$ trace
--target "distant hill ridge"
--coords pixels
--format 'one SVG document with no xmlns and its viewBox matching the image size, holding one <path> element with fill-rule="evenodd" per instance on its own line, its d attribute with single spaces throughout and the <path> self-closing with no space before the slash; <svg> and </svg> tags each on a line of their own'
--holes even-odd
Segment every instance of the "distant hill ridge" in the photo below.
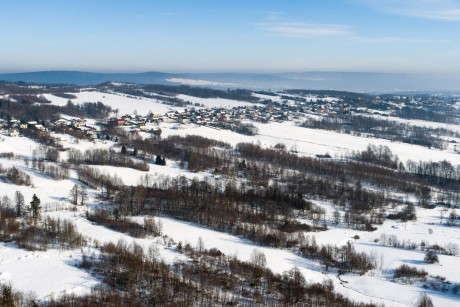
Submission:
<svg viewBox="0 0 460 307">
<path fill-rule="evenodd" d="M 338 90 L 362 92 L 435 91 L 455 91 L 460 89 L 460 82 L 446 78 L 433 77 L 425 75 L 385 73 L 347 72 L 308 72 L 286 73 L 168 73 L 155 71 L 138 73 L 101 73 L 77 71 L 39 71 L 37 72 L 12 73 L 0 74 L 0 81 L 48 84 L 71 84 L 83 86 L 89 86 L 111 81 L 146 84 L 190 85 L 223 88 L 245 88 L 257 90 L 274 90 L 302 88 L 309 89 Z"/>
<path fill-rule="evenodd" d="M 164 80 L 171 77 L 170 74 L 158 72 L 132 73 L 99 73 L 75 71 L 40 71 L 38 72 L 12 73 L 6 74 L 0 74 L 0 80 L 14 82 L 42 83 L 43 84 L 64 84 L 87 85 L 95 85 L 110 81 L 117 82 L 148 83 L 166 82 Z"/>
</svg>

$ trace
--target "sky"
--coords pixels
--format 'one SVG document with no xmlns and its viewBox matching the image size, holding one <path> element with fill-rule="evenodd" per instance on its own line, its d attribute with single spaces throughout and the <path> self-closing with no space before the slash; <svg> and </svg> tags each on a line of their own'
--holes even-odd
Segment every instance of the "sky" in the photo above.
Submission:
<svg viewBox="0 0 460 307">
<path fill-rule="evenodd" d="M 411 73 L 460 75 L 460 0 L 259 0 L 137 0 L 129 1 L 107 0 L 22 0 L 0 1 L 0 73 L 48 70 L 74 70 L 100 72 L 139 72 L 146 71 L 183 72 L 269 72 L 338 71 Z"/>
</svg>

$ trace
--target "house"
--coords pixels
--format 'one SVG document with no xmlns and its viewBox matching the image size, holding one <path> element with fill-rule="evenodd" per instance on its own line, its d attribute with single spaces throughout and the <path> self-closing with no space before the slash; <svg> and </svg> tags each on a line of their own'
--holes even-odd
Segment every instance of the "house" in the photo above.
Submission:
<svg viewBox="0 0 460 307">
<path fill-rule="evenodd" d="M 80 127 L 75 127 L 75 131 L 80 131 L 87 135 L 93 135 L 95 133 L 95 129 L 91 127 L 83 126 L 78 126 Z"/>
<path fill-rule="evenodd" d="M 41 131 L 45 131 L 45 127 L 43 125 L 37 124 L 33 126 L 35 129 Z"/>
<path fill-rule="evenodd" d="M 79 127 L 87 125 L 86 124 L 86 120 L 84 119 L 73 119 L 72 121 L 72 125 L 75 127 Z"/>
<path fill-rule="evenodd" d="M 229 120 L 228 116 L 224 114 L 220 114 L 218 118 L 218 121 L 223 122 L 227 122 Z"/>
<path fill-rule="evenodd" d="M 119 118 L 115 119 L 115 124 L 118 126 L 124 126 L 126 124 L 126 120 L 122 118 Z"/>
<path fill-rule="evenodd" d="M 184 116 L 185 117 L 180 117 L 178 122 L 185 125 L 190 124 L 190 120 Z"/>
<path fill-rule="evenodd" d="M 147 123 L 143 125 L 141 125 L 139 126 L 140 130 L 146 132 L 150 132 L 156 128 L 158 128 L 158 125 L 151 123 Z"/>
<path fill-rule="evenodd" d="M 54 122 L 54 126 L 57 127 L 62 127 L 69 126 L 73 123 L 71 121 L 63 118 L 61 118 L 59 119 Z"/>
<path fill-rule="evenodd" d="M 11 119 L 9 123 L 10 123 L 10 127 L 14 128 L 19 127 L 20 121 L 13 118 L 14 119 Z M 27 126 L 26 127 L 27 129 Z"/>
</svg>

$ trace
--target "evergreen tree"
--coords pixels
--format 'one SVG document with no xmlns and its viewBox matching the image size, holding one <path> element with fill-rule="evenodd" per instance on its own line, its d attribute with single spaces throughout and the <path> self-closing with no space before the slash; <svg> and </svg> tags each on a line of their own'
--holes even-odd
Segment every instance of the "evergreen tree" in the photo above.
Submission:
<svg viewBox="0 0 460 307">
<path fill-rule="evenodd" d="M 40 207 L 41 202 L 39 198 L 34 194 L 31 202 L 30 203 L 30 210 L 32 214 L 32 218 L 36 219 L 39 218 L 40 214 L 41 205 Z"/>
<path fill-rule="evenodd" d="M 402 221 L 406 222 L 407 221 L 412 220 L 417 220 L 415 206 L 411 203 L 410 202 L 403 210 L 401 216 Z"/>
<path fill-rule="evenodd" d="M 166 161 L 164 157 L 165 156 L 157 155 L 155 160 L 155 164 L 160 165 L 164 165 L 162 166 L 166 165 Z"/>
<path fill-rule="evenodd" d="M 123 145 L 121 149 L 121 154 L 126 155 L 127 151 L 126 147 Z"/>
</svg>

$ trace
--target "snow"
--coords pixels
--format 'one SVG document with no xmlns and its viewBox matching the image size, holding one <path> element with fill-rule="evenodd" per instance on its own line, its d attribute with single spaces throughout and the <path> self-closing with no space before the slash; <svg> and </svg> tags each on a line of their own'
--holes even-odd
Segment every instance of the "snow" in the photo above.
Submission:
<svg viewBox="0 0 460 307">
<path fill-rule="evenodd" d="M 63 204 L 63 200 L 67 199 L 70 190 L 77 181 L 67 180 L 56 181 L 50 177 L 25 166 L 22 160 L 14 160 L 0 159 L 0 164 L 7 168 L 14 166 L 27 174 L 31 177 L 32 186 L 17 186 L 0 180 L 0 190 L 2 195 L 7 195 L 11 200 L 15 200 L 14 195 L 15 191 L 19 191 L 23 194 L 26 201 L 32 198 L 33 194 L 37 194 L 44 206 L 48 205 Z"/>
<path fill-rule="evenodd" d="M 230 143 L 233 146 L 240 142 L 259 143 L 264 147 L 272 147 L 278 143 L 284 143 L 288 149 L 295 148 L 300 155 L 311 156 L 328 153 L 333 157 L 340 157 L 355 151 L 365 150 L 368 144 L 388 146 L 394 154 L 398 155 L 400 160 L 404 162 L 410 159 L 417 161 L 421 160 L 424 161 L 430 160 L 435 161 L 447 160 L 454 164 L 460 164 L 460 155 L 446 150 L 431 149 L 426 147 L 399 142 L 392 142 L 388 140 L 360 136 L 356 136 L 330 131 L 306 128 L 298 126 L 293 122 L 286 122 L 282 123 L 272 122 L 267 124 L 257 123 L 253 123 L 259 129 L 259 133 L 255 136 L 249 136 L 243 135 L 227 130 L 219 130 L 209 127 L 189 125 L 182 129 L 172 129 L 171 125 L 162 124 L 162 137 L 175 134 L 182 135 L 198 135 L 219 140 Z"/>
<path fill-rule="evenodd" d="M 99 102 L 119 110 L 119 114 L 132 114 L 136 111 L 141 115 L 146 115 L 150 112 L 164 114 L 172 110 L 183 110 L 183 108 L 179 108 L 163 104 L 160 100 L 142 97 L 134 98 L 123 94 L 109 93 L 93 91 L 84 91 L 77 93 L 72 93 L 78 98 L 70 100 L 74 103 Z M 51 94 L 44 94 L 44 96 L 54 104 L 61 106 L 66 105 L 69 99 L 58 97 Z"/>
<path fill-rule="evenodd" d="M 460 233 L 457 227 L 451 227 L 444 224 L 440 224 L 440 218 L 443 208 L 427 209 L 416 207 L 417 220 L 414 221 L 402 222 L 398 220 L 386 220 L 383 225 L 376 225 L 377 230 L 371 232 L 354 230 L 344 227 L 343 225 L 335 226 L 328 225 L 329 229 L 325 231 L 314 233 L 317 244 L 332 244 L 338 246 L 344 245 L 348 242 L 352 242 L 357 250 L 384 256 L 383 269 L 394 269 L 405 263 L 418 268 L 426 270 L 429 274 L 434 276 L 439 275 L 446 277 L 450 282 L 460 282 L 460 268 L 454 264 L 460 262 L 460 254 L 455 256 L 439 255 L 440 265 L 434 265 L 428 264 L 423 261 L 425 255 L 424 251 L 389 247 L 378 244 L 375 240 L 379 240 L 382 234 L 388 236 L 393 235 L 397 237 L 398 241 L 402 241 L 414 243 L 418 245 L 423 241 L 427 246 L 436 244 L 443 247 L 450 243 L 453 244 L 460 244 Z M 326 218 L 331 220 L 332 205 L 326 202 L 316 201 L 312 201 L 326 209 Z M 444 223 L 448 214 L 444 212 Z M 359 239 L 354 239 L 355 234 L 359 236 Z"/>
<path fill-rule="evenodd" d="M 108 174 L 112 176 L 116 175 L 121 178 L 124 184 L 134 186 L 140 184 L 141 179 L 147 175 L 151 177 L 155 180 L 162 176 L 168 176 L 174 178 L 179 176 L 183 176 L 188 179 L 192 179 L 197 178 L 198 180 L 202 180 L 206 177 L 211 177 L 210 173 L 201 172 L 197 173 L 193 173 L 189 171 L 181 169 L 177 161 L 168 161 L 166 166 L 160 166 L 149 162 L 149 171 L 147 172 L 142 171 L 130 168 L 109 166 L 89 165 L 89 167 L 95 168 L 103 173 Z"/>
<path fill-rule="evenodd" d="M 236 255 L 240 260 L 249 261 L 252 250 L 257 249 L 265 254 L 267 261 L 267 267 L 276 273 L 281 273 L 295 266 L 302 272 L 309 282 L 321 282 L 328 279 L 332 280 L 336 290 L 353 299 L 364 302 L 381 302 L 388 306 L 412 306 L 416 302 L 419 295 L 424 289 L 414 286 L 401 285 L 390 281 L 378 275 L 372 276 L 340 275 L 340 279 L 349 283 L 341 283 L 333 271 L 325 275 L 323 267 L 314 261 L 300 257 L 287 250 L 277 249 L 258 246 L 250 241 L 227 234 L 212 230 L 187 222 L 165 217 L 160 217 L 163 227 L 163 231 L 176 242 L 189 243 L 193 246 L 196 246 L 198 239 L 202 239 L 206 249 L 215 247 L 227 255 Z M 458 297 L 432 291 L 428 291 L 436 306 L 451 306 L 458 301 Z M 401 249 L 392 249 L 394 255 L 401 255 Z M 457 276 L 454 282 L 460 275 L 455 269 L 449 277 Z M 452 268 L 458 258 L 446 267 Z M 142 222 L 142 216 L 132 219 Z M 385 252 L 385 262 L 391 259 Z M 437 273 L 428 271 L 431 275 Z"/>
<path fill-rule="evenodd" d="M 388 220 L 374 232 L 367 232 L 347 229 L 342 225 L 335 226 L 328 222 L 329 231 L 313 233 L 318 244 L 342 245 L 352 241 L 356 250 L 374 254 L 381 267 L 363 276 L 348 274 L 337 277 L 334 271 L 328 272 L 316 261 L 300 257 L 288 250 L 263 247 L 241 238 L 182 221 L 166 217 L 156 218 L 163 223 L 163 233 L 177 242 L 190 243 L 193 247 L 201 236 L 206 248 L 217 248 L 227 255 L 236 255 L 239 259 L 247 261 L 255 248 L 265 253 L 268 267 L 279 274 L 297 265 L 308 281 L 317 282 L 331 278 L 337 290 L 352 299 L 365 302 L 381 302 L 388 306 L 413 306 L 421 292 L 427 292 L 436 306 L 456 306 L 460 300 L 458 296 L 424 289 L 417 285 L 404 285 L 393 281 L 390 277 L 394 269 L 404 264 L 423 269 L 433 276 L 440 275 L 452 282 L 460 282 L 460 256 L 438 255 L 440 264 L 428 264 L 423 261 L 424 251 L 382 246 L 375 242 L 382 235 L 396 235 L 399 241 L 408 240 L 419 245 L 421 241 L 442 246 L 451 243 L 460 245 L 460 230 L 440 224 L 442 208 L 429 209 L 417 208 L 417 221 L 402 222 Z M 278 143 L 284 143 L 288 149 L 295 148 L 302 155 L 310 156 L 327 153 L 339 157 L 353 150 L 364 150 L 369 143 L 376 145 L 387 145 L 402 160 L 448 160 L 454 164 L 460 164 L 460 156 L 451 152 L 378 139 L 339 134 L 335 132 L 298 127 L 292 122 L 263 124 L 255 123 L 260 133 L 253 137 L 202 126 L 186 125 L 181 129 L 174 129 L 172 124 L 162 124 L 163 136 L 195 134 L 224 141 L 234 145 L 240 142 L 259 143 L 265 147 L 271 147 Z M 86 272 L 75 267 L 75 263 L 82 257 L 82 250 L 62 251 L 51 249 L 45 252 L 32 252 L 21 249 L 12 244 L 0 243 L 0 282 L 11 282 L 14 288 L 23 291 L 34 291 L 39 298 L 71 292 L 79 294 L 88 292 L 99 281 Z M 152 246 L 158 247 L 161 257 L 169 263 L 188 259 L 168 246 L 167 242 L 162 237 L 138 239 L 89 222 L 84 216 L 85 207 L 76 212 L 66 211 L 69 206 L 68 194 L 74 184 L 81 184 L 72 170 L 70 179 L 57 181 L 26 166 L 22 160 L 1 158 L 0 163 L 5 167 L 17 167 L 31 176 L 33 186 L 17 186 L 0 180 L 0 196 L 6 195 L 13 201 L 15 191 L 21 191 L 27 202 L 37 193 L 48 216 L 70 219 L 83 235 L 98 243 L 115 242 L 121 239 L 129 243 L 135 242 L 147 249 Z M 146 172 L 121 167 L 103 166 L 90 166 L 112 175 L 116 174 L 128 185 L 137 185 L 146 173 L 156 179 L 163 176 L 194 178 L 212 178 L 211 174 L 206 172 L 192 173 L 180 167 L 178 161 L 167 161 L 167 166 L 160 166 L 150 163 L 150 170 Z M 129 114 L 137 106 L 139 113 L 151 111 L 161 113 L 169 107 L 148 99 L 135 99 L 113 94 L 93 92 L 77 93 L 77 101 L 105 101 Z M 32 158 L 32 151 L 40 145 L 24 137 L 2 136 L 0 142 L 0 152 L 12 152 L 16 155 Z M 96 141 L 78 140 L 68 135 L 54 134 L 66 148 L 75 148 L 83 151 L 90 148 L 111 148 L 115 143 L 108 141 Z M 230 100 L 216 99 L 204 100 L 194 98 L 209 106 L 242 103 Z M 312 200 L 326 211 L 326 216 L 330 219 L 335 208 L 328 202 Z M 89 189 L 90 208 L 99 205 L 96 199 L 97 190 Z M 54 97 L 53 104 L 67 103 L 66 99 Z M 134 217 L 140 223 L 144 217 Z M 65 159 L 66 154 L 61 152 L 61 159 Z M 414 120 L 411 124 L 420 124 Z M 449 212 L 444 212 L 445 219 Z"/>
<path fill-rule="evenodd" d="M 257 249 L 265 254 L 267 261 L 267 267 L 278 273 L 291 269 L 295 266 L 299 267 L 305 274 L 307 279 L 314 281 L 319 281 L 324 280 L 324 276 L 321 272 L 319 265 L 313 261 L 297 256 L 288 251 L 272 248 L 263 247 L 254 245 L 251 241 L 227 234 L 209 229 L 187 222 L 165 217 L 158 217 L 163 226 L 163 231 L 177 242 L 190 243 L 192 246 L 196 246 L 197 240 L 201 237 L 207 249 L 215 247 L 227 255 L 236 255 L 240 260 L 249 261 L 253 250 Z M 142 221 L 143 218 L 137 218 L 137 221 Z"/>
<path fill-rule="evenodd" d="M 428 209 L 416 208 L 417 220 L 405 222 L 386 220 L 383 225 L 377 225 L 377 230 L 372 232 L 360 231 L 348 229 L 340 225 L 331 227 L 326 231 L 314 233 L 317 244 L 331 244 L 339 246 L 344 245 L 348 242 L 352 243 L 357 251 L 375 255 L 377 262 L 378 269 L 372 271 L 364 276 L 348 275 L 341 275 L 340 279 L 344 281 L 343 285 L 346 289 L 336 288 L 346 296 L 353 296 L 353 293 L 359 293 L 375 299 L 381 298 L 386 306 L 413 306 L 417 300 L 421 292 L 427 292 L 433 301 L 435 306 L 452 306 L 457 304 L 460 299 L 458 296 L 422 288 L 416 285 L 402 285 L 392 280 L 393 270 L 404 264 L 424 270 L 431 276 L 443 276 L 448 281 L 456 283 L 460 282 L 459 256 L 438 255 L 439 259 L 439 264 L 429 264 L 424 261 L 425 252 L 420 250 L 413 250 L 384 246 L 376 243 L 374 239 L 380 239 L 381 234 L 390 235 L 395 235 L 399 241 L 410 241 L 418 245 L 423 241 L 428 245 L 438 244 L 442 247 L 449 243 L 460 244 L 460 233 L 457 227 L 451 227 L 440 224 L 440 213 L 443 208 Z M 326 209 L 326 216 L 330 219 L 330 213 L 334 210 L 327 202 L 313 201 L 317 204 Z M 359 235 L 359 239 L 353 239 L 355 235 Z M 448 214 L 444 212 L 444 219 Z"/>
<path fill-rule="evenodd" d="M 6 244 L 2 243 L 0 246 L 0 282 L 11 283 L 16 290 L 27 292 L 33 292 L 40 300 L 54 294 L 61 295 L 64 293 L 84 294 L 89 292 L 92 286 L 96 285 L 98 281 L 88 273 L 75 267 L 76 260 L 81 258 L 81 252 L 77 251 L 67 251 L 49 250 L 45 252 L 37 251 L 29 251 L 19 248 L 12 244 Z"/>
<path fill-rule="evenodd" d="M 280 96 L 276 95 L 275 96 L 269 95 L 260 94 L 258 93 L 254 93 L 253 96 L 254 96 L 261 99 L 266 100 L 273 100 L 271 101 L 281 103 L 283 101 L 285 101 L 285 99 L 282 99 Z"/>
<path fill-rule="evenodd" d="M 183 111 L 184 108 L 175 107 L 162 103 L 161 98 L 156 99 L 150 98 L 129 96 L 121 93 L 111 93 L 92 91 L 84 91 L 77 93 L 72 93 L 78 98 L 70 100 L 74 103 L 99 102 L 119 110 L 119 114 L 132 114 L 136 112 L 140 115 L 146 115 L 150 112 L 162 114 L 172 111 Z M 177 98 L 194 103 L 202 104 L 206 107 L 231 107 L 255 105 L 249 102 L 218 98 L 200 98 L 182 94 L 176 96 Z M 62 106 L 66 105 L 69 99 L 58 97 L 51 94 L 44 94 L 45 98 L 50 101 L 55 105 Z"/>
<path fill-rule="evenodd" d="M 427 292 L 436 307 L 441 306 L 451 307 L 458 304 L 458 297 L 451 295 L 425 289 L 412 285 L 403 285 L 376 277 L 370 276 L 358 276 L 346 275 L 340 277 L 346 282 L 345 287 L 352 291 L 362 294 L 368 297 L 374 297 L 375 301 L 380 300 L 384 302 L 385 306 L 415 306 L 421 293 Z"/>
<path fill-rule="evenodd" d="M 373 275 L 365 276 L 343 275 L 339 278 L 348 282 L 342 284 L 333 271 L 326 275 L 318 262 L 297 256 L 288 250 L 277 249 L 258 246 L 247 240 L 227 234 L 211 230 L 194 224 L 165 217 L 160 217 L 163 227 L 163 233 L 177 242 L 189 243 L 195 247 L 199 237 L 203 239 L 206 248 L 217 248 L 227 255 L 236 255 L 239 259 L 247 261 L 254 249 L 258 249 L 266 255 L 268 267 L 278 274 L 297 266 L 310 282 L 320 282 L 326 279 L 332 279 L 336 290 L 353 299 L 366 302 L 382 302 L 389 306 L 411 306 L 423 289 L 414 285 L 401 285 L 388 280 L 378 269 Z M 383 233 L 396 233 L 401 240 L 407 237 L 416 242 L 422 237 L 432 236 L 431 243 L 459 242 L 459 232 L 454 228 L 433 225 L 439 213 L 433 210 L 418 209 L 419 220 L 408 227 L 392 221 L 387 222 L 375 232 L 365 232 L 349 230 L 338 227 L 314 234 L 318 244 L 332 243 L 340 245 L 352 240 L 359 251 L 372 252 L 379 256 L 384 253 L 383 270 L 391 270 L 403 263 L 422 268 L 431 274 L 445 276 L 449 281 L 459 281 L 458 257 L 440 255 L 440 265 L 429 265 L 422 262 L 423 253 L 419 251 L 404 250 L 381 246 L 372 241 Z M 40 298 L 55 293 L 59 294 L 65 291 L 83 293 L 98 281 L 86 273 L 72 266 L 74 260 L 82 256 L 76 251 L 62 252 L 51 250 L 44 252 L 30 252 L 3 245 L 0 249 L 0 272 L 2 279 L 10 281 L 14 287 L 24 291 L 35 290 Z M 122 239 L 128 243 L 135 242 L 147 249 L 151 246 L 158 246 L 161 257 L 170 264 L 180 259 L 187 260 L 182 255 L 169 248 L 162 238 L 135 239 L 129 236 L 92 223 L 85 219 L 82 212 L 73 212 L 60 210 L 55 212 L 48 212 L 47 215 L 71 220 L 83 235 L 98 243 L 115 242 Z M 68 205 L 68 192 L 75 183 L 74 179 L 59 181 L 54 181 L 47 177 L 25 168 L 20 161 L 2 159 L 0 163 L 9 166 L 15 164 L 21 167 L 31 175 L 35 187 L 20 187 L 0 182 L 0 189 L 12 198 L 14 189 L 22 190 L 28 200 L 35 191 L 46 202 L 58 201 Z M 116 172 L 130 183 L 136 184 L 138 179 L 144 172 L 124 168 L 104 167 L 107 172 Z M 455 305 L 457 297 L 432 291 L 428 291 L 436 306 L 448 306 Z M 328 217 L 332 211 L 326 202 L 314 201 L 326 210 Z M 51 276 L 37 288 L 36 281 L 38 276 Z M 356 233 L 362 238 L 358 240 L 351 239 Z M 428 236 L 428 228 L 433 228 L 433 233 Z M 144 217 L 136 217 L 140 223 Z M 168 168 L 158 166 L 158 170 Z M 93 199 L 89 199 L 92 204 L 96 204 Z"/>
<path fill-rule="evenodd" d="M 37 148 L 39 144 L 32 140 L 28 138 L 24 137 L 13 137 L 4 135 L 0 135 L 0 153 L 9 153 L 11 152 L 16 155 L 28 156 L 31 157 L 32 155 L 32 151 Z"/>
<path fill-rule="evenodd" d="M 220 98 L 202 98 L 181 94 L 180 94 L 176 96 L 176 97 L 182 100 L 190 102 L 196 104 L 194 103 L 202 104 L 206 107 L 212 108 L 215 107 L 230 107 L 247 106 L 251 106 L 258 105 L 253 103 L 245 101 L 240 101 L 228 99 Z"/>
<path fill-rule="evenodd" d="M 458 133 L 460 133 L 460 125 L 447 123 L 434 122 L 430 121 L 414 119 L 405 119 L 393 116 L 385 116 L 385 117 L 377 115 L 367 115 L 370 116 L 389 121 L 395 121 L 395 122 L 407 124 L 420 127 L 436 128 L 452 130 Z M 382 111 L 378 111 L 378 112 L 383 113 Z"/>
</svg>

